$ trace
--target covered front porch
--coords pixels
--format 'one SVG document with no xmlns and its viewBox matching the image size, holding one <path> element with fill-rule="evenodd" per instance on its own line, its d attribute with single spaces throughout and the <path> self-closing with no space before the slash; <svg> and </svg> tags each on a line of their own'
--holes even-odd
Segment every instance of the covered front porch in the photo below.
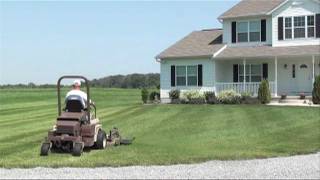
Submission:
<svg viewBox="0 0 320 180">
<path fill-rule="evenodd" d="M 267 79 L 269 82 L 269 86 L 272 97 L 277 97 L 282 94 L 285 94 L 289 96 L 296 96 L 303 92 L 307 96 L 311 94 L 315 77 L 320 74 L 320 56 L 312 55 L 295 55 L 293 56 L 287 55 L 285 56 L 276 56 L 254 57 L 243 57 L 221 58 L 214 58 L 215 79 L 215 91 L 218 95 L 222 91 L 231 89 L 239 93 L 248 93 L 253 96 L 257 96 L 260 83 L 263 79 Z"/>
</svg>

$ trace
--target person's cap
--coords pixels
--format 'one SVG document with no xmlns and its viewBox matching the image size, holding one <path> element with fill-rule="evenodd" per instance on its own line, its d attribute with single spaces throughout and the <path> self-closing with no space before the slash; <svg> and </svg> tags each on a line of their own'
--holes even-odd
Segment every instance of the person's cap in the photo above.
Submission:
<svg viewBox="0 0 320 180">
<path fill-rule="evenodd" d="M 74 80 L 73 85 L 76 86 L 81 86 L 81 81 L 79 80 Z"/>
</svg>

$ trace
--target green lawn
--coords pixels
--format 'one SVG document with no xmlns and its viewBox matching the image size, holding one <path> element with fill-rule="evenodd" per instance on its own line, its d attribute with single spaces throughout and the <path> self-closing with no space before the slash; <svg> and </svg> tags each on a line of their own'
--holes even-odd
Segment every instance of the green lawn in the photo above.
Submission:
<svg viewBox="0 0 320 180">
<path fill-rule="evenodd" d="M 98 108 L 98 115 L 103 124 L 105 130 L 109 130 L 114 126 L 118 127 L 124 136 L 133 136 L 137 137 L 132 145 L 128 146 L 113 147 L 105 150 L 94 150 L 85 153 L 80 157 L 74 157 L 69 154 L 51 154 L 47 157 L 40 157 L 39 152 L 41 143 L 47 132 L 54 124 L 57 113 L 56 104 L 55 89 L 6 89 L 0 91 L 0 167 L 25 167 L 48 166 L 52 167 L 69 166 L 84 166 L 88 167 L 103 166 L 141 165 L 162 164 L 192 163 L 216 159 L 222 160 L 264 158 L 278 156 L 285 156 L 315 152 L 320 150 L 320 109 L 304 107 L 275 107 L 251 105 L 141 105 L 140 100 L 140 90 L 110 89 L 92 89 L 92 97 Z"/>
</svg>

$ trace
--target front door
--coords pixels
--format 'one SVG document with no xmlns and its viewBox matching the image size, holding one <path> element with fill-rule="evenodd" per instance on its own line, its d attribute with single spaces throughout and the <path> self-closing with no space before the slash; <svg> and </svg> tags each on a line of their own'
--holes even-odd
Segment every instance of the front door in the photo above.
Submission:
<svg viewBox="0 0 320 180">
<path fill-rule="evenodd" d="M 279 69 L 278 70 L 278 93 L 283 94 L 281 93 L 285 93 L 289 95 L 297 95 L 302 92 L 309 94 L 312 90 L 312 65 L 311 63 L 295 61 L 291 62 L 290 61 L 286 61 L 282 62 L 280 61 L 278 65 Z"/>
<path fill-rule="evenodd" d="M 310 93 L 312 90 L 312 64 L 298 63 L 300 64 L 296 64 L 296 78 L 297 88 L 299 92 L 303 92 Z"/>
</svg>

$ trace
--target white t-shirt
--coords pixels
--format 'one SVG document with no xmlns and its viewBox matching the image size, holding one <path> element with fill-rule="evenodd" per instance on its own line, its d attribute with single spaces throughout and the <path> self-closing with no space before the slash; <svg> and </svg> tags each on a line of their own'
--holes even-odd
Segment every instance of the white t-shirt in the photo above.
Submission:
<svg viewBox="0 0 320 180">
<path fill-rule="evenodd" d="M 82 103 L 85 108 L 85 104 L 87 103 L 87 94 L 84 92 L 80 90 L 72 90 L 68 92 L 66 96 L 66 99 L 70 96 L 74 95 L 79 96 L 82 98 Z"/>
</svg>

